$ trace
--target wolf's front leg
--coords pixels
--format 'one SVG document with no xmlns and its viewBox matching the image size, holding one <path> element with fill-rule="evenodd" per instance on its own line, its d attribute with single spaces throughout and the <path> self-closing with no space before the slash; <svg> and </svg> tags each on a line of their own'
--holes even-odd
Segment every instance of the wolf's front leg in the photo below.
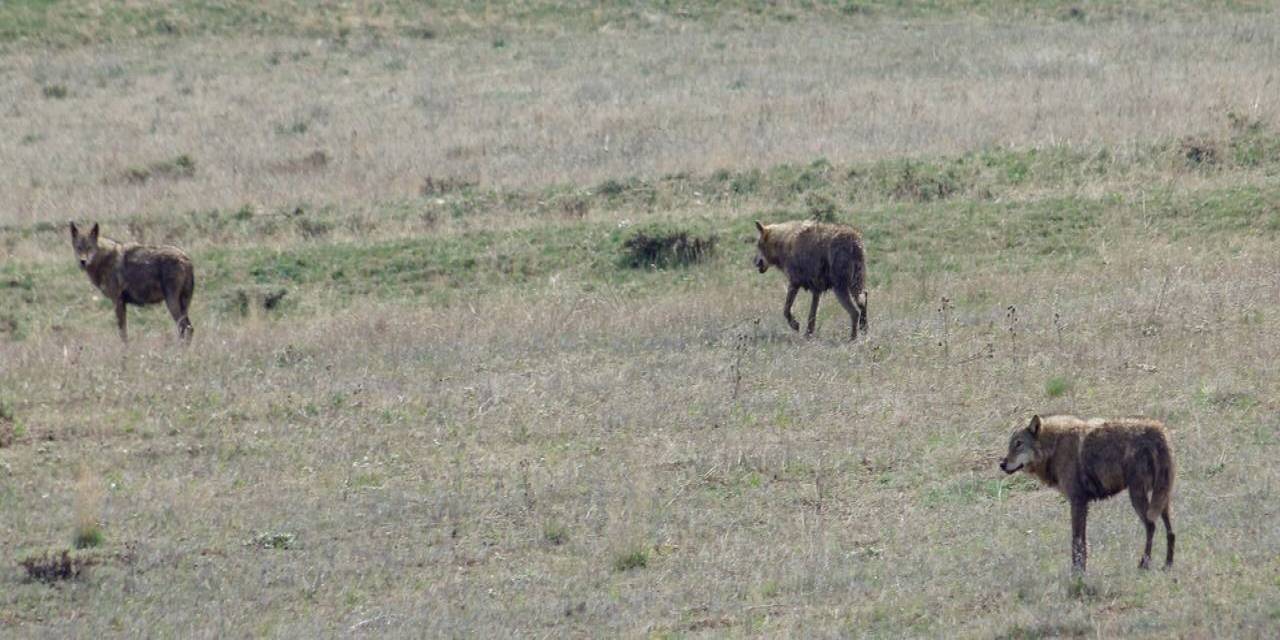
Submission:
<svg viewBox="0 0 1280 640">
<path fill-rule="evenodd" d="M 127 330 L 126 307 L 125 303 L 122 298 L 118 298 L 115 302 L 115 311 L 119 334 L 123 342 L 127 342 Z"/>
<path fill-rule="evenodd" d="M 784 307 L 784 316 L 788 324 L 793 331 L 799 331 L 799 324 L 794 318 L 792 314 L 792 307 L 799 290 L 798 285 L 790 284 L 786 297 Z"/>
<path fill-rule="evenodd" d="M 1073 500 L 1071 504 L 1072 536 L 1072 568 L 1075 573 L 1084 573 L 1087 561 L 1087 536 L 1086 527 L 1088 508 L 1088 503 L 1084 500 Z"/>
</svg>

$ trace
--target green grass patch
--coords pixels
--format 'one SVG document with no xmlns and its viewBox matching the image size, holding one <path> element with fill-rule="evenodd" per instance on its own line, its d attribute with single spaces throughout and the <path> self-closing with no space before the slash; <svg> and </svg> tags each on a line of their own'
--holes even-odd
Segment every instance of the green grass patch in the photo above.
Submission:
<svg viewBox="0 0 1280 640">
<path fill-rule="evenodd" d="M 1068 378 L 1061 376 L 1056 376 L 1047 380 L 1045 384 L 1045 394 L 1050 398 L 1058 398 L 1064 396 L 1073 389 L 1073 382 Z"/>
<path fill-rule="evenodd" d="M 98 547 L 103 543 L 105 536 L 100 526 L 95 523 L 85 523 L 76 527 L 73 537 L 73 546 L 77 549 L 84 549 Z"/>
<path fill-rule="evenodd" d="M 623 572 L 647 567 L 650 555 L 648 549 L 638 548 L 634 548 L 619 552 L 615 557 L 612 565 L 614 570 L 618 572 Z"/>
</svg>

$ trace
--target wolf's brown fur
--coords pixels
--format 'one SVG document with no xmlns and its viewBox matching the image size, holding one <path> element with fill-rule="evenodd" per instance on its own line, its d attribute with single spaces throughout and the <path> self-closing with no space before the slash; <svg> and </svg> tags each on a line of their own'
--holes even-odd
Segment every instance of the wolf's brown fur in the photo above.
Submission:
<svg viewBox="0 0 1280 640">
<path fill-rule="evenodd" d="M 1022 469 L 1064 494 L 1071 506 L 1073 568 L 1084 572 L 1087 558 L 1086 522 L 1089 502 L 1110 497 L 1128 487 L 1131 502 L 1145 528 L 1146 540 L 1139 568 L 1149 567 L 1156 517 L 1162 518 L 1166 532 L 1167 550 L 1165 568 L 1173 564 L 1175 535 L 1172 530 L 1170 501 L 1174 475 L 1174 460 L 1164 425 L 1158 420 L 1142 417 L 1085 420 L 1071 415 L 1035 415 L 1027 426 L 1011 435 L 1007 457 L 999 463 L 1003 472 L 1012 473 Z"/>
<path fill-rule="evenodd" d="M 867 304 L 865 288 L 866 261 L 863 243 L 859 232 L 851 227 L 810 221 L 792 221 L 766 226 L 757 221 L 758 238 L 755 265 L 762 274 L 775 265 L 787 274 L 789 284 L 784 307 L 784 316 L 791 328 L 797 332 L 800 327 L 790 311 L 800 288 L 812 292 L 812 301 L 809 314 L 806 335 L 812 335 L 815 329 L 816 314 L 821 293 L 831 289 L 851 318 L 851 339 L 856 339 L 859 327 L 867 329 Z"/>
<path fill-rule="evenodd" d="M 95 223 L 89 233 L 81 233 L 73 221 L 70 226 L 72 243 L 81 269 L 85 271 L 92 283 L 114 304 L 120 337 L 127 342 L 126 305 L 144 305 L 165 302 L 177 326 L 179 339 L 189 341 L 194 331 L 188 313 L 195 283 L 192 262 L 186 254 L 176 247 L 123 244 L 99 236 L 99 225 Z"/>
</svg>

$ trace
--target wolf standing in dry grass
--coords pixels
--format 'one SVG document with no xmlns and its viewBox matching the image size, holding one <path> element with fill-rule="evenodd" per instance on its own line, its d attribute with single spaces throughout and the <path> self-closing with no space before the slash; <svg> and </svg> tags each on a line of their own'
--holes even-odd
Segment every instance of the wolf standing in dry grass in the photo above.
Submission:
<svg viewBox="0 0 1280 640">
<path fill-rule="evenodd" d="M 799 331 L 799 325 L 792 315 L 792 306 L 800 288 L 813 292 L 805 336 L 811 336 L 815 330 L 816 314 L 821 293 L 831 289 L 851 318 L 851 339 L 856 339 L 859 327 L 867 329 L 867 302 L 865 288 L 865 253 L 862 240 L 857 230 L 847 226 L 805 221 L 792 221 L 765 226 L 756 220 L 758 233 L 755 266 L 763 274 L 773 265 L 779 268 L 788 276 L 789 284 L 784 307 L 784 316 L 792 330 Z"/>
<path fill-rule="evenodd" d="M 1165 569 L 1173 564 L 1175 539 L 1170 518 L 1170 501 L 1174 475 L 1174 461 L 1164 425 L 1156 420 L 1142 417 L 1085 420 L 1069 415 L 1035 415 L 1028 426 L 1012 434 L 1007 455 L 999 467 L 1009 475 L 1022 469 L 1063 493 L 1071 505 L 1073 569 L 1084 572 L 1087 558 L 1086 521 L 1089 501 L 1109 498 L 1127 487 L 1131 502 L 1145 528 L 1146 540 L 1139 568 L 1149 568 L 1156 517 L 1162 518 L 1166 532 L 1167 549 Z"/>
<path fill-rule="evenodd" d="M 189 342 L 194 332 L 188 313 L 194 287 L 194 276 L 192 262 L 186 254 L 175 247 L 122 244 L 99 236 L 99 225 L 95 223 L 87 234 L 82 234 L 73 221 L 70 225 L 71 239 L 80 267 L 99 290 L 114 303 L 120 338 L 127 343 L 126 305 L 147 305 L 164 301 L 177 326 L 179 339 Z"/>
</svg>

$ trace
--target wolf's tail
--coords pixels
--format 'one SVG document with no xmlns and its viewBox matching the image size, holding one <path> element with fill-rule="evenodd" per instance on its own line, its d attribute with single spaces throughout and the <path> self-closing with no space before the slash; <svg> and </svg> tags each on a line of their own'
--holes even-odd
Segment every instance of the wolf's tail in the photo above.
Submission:
<svg viewBox="0 0 1280 640">
<path fill-rule="evenodd" d="M 1148 509 L 1148 519 L 1153 522 L 1160 517 L 1169 505 L 1173 488 L 1174 468 L 1174 463 L 1170 447 L 1166 438 L 1162 437 L 1157 440 L 1156 446 L 1151 452 L 1154 473 L 1151 498 Z"/>
<path fill-rule="evenodd" d="M 866 258 L 864 246 L 860 238 L 854 244 L 854 258 L 852 266 L 851 291 L 856 298 L 860 297 L 865 291 L 866 263 Z"/>
</svg>

